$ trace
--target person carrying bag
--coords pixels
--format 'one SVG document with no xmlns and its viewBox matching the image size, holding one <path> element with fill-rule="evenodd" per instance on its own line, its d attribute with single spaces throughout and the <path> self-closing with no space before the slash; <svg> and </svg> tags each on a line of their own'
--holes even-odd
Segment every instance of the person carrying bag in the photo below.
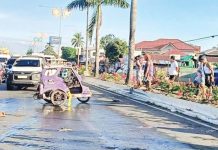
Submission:
<svg viewBox="0 0 218 150">
<path fill-rule="evenodd" d="M 200 67 L 199 69 L 203 70 L 202 71 L 204 81 L 203 82 L 206 87 L 208 87 L 209 99 L 211 98 L 213 94 L 214 78 L 214 72 L 213 67 L 207 60 L 205 55 L 201 55 L 200 57 L 199 55 Z M 206 95 L 206 92 L 205 93 Z"/>
</svg>

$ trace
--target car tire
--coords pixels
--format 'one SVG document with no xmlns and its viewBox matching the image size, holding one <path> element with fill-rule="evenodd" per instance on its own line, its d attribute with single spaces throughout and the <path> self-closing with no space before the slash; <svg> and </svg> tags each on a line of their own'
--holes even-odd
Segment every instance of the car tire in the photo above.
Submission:
<svg viewBox="0 0 218 150">
<path fill-rule="evenodd" d="M 18 85 L 17 88 L 18 90 L 22 90 L 23 86 Z"/>
<path fill-rule="evenodd" d="M 7 90 L 13 90 L 13 85 L 7 83 Z"/>
</svg>

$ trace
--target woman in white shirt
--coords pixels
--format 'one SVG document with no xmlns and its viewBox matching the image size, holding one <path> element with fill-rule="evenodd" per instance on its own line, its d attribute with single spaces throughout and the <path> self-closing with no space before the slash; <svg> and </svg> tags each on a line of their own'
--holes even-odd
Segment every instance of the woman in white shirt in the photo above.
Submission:
<svg viewBox="0 0 218 150">
<path fill-rule="evenodd" d="M 140 87 L 142 84 L 142 67 L 143 57 L 139 55 L 139 57 L 138 55 L 135 59 L 136 63 L 135 70 L 136 68 L 136 73 L 137 87 Z"/>
<path fill-rule="evenodd" d="M 177 61 L 175 60 L 175 56 L 171 56 L 170 59 L 171 65 L 170 63 L 169 74 L 169 79 L 170 81 L 174 81 L 178 75 L 179 67 Z"/>
</svg>

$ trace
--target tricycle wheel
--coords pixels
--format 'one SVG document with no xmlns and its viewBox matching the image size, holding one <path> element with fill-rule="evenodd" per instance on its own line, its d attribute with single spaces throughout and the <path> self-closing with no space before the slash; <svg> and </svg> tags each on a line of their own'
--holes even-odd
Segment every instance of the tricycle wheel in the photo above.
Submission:
<svg viewBox="0 0 218 150">
<path fill-rule="evenodd" d="M 82 103 L 87 103 L 90 99 L 90 97 L 79 97 L 81 98 L 76 98 Z"/>
<path fill-rule="evenodd" d="M 51 101 L 53 104 L 54 105 L 58 106 L 63 104 L 67 98 L 67 94 L 64 92 L 60 90 L 57 90 L 51 93 Z"/>
</svg>

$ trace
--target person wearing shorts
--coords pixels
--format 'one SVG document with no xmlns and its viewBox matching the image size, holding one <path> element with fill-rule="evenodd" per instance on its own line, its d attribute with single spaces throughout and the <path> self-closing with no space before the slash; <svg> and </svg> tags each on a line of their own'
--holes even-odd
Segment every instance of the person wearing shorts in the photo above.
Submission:
<svg viewBox="0 0 218 150">
<path fill-rule="evenodd" d="M 175 60 L 175 56 L 171 56 L 170 59 L 171 65 L 170 63 L 169 74 L 169 80 L 171 81 L 175 81 L 176 77 L 178 76 L 178 72 L 179 68 L 177 61 Z"/>
<path fill-rule="evenodd" d="M 207 86 L 209 90 L 208 92 L 210 95 L 211 98 L 213 93 L 212 90 L 214 83 L 214 73 L 213 66 L 208 62 L 206 56 L 204 55 L 202 55 L 200 56 L 199 57 L 200 66 L 199 64 L 199 70 L 201 70 L 202 74 L 202 81 L 201 86 L 203 94 L 204 96 L 206 93 L 205 86 Z"/>
</svg>

